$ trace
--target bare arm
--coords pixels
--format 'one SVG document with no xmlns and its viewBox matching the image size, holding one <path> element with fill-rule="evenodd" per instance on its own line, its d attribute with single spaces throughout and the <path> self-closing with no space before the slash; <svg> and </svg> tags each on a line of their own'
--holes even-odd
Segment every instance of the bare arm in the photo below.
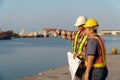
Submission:
<svg viewBox="0 0 120 80">
<path fill-rule="evenodd" d="M 89 55 L 88 57 L 87 68 L 86 66 L 85 76 L 85 80 L 90 80 L 88 79 L 89 77 L 89 73 L 93 65 L 93 61 L 95 57 L 93 55 Z"/>
<path fill-rule="evenodd" d="M 58 36 L 64 39 L 68 40 L 73 41 L 74 38 L 76 33 L 75 31 L 70 31 L 58 29 L 50 28 L 45 28 L 43 29 L 47 32 L 51 32 L 56 36 Z"/>
</svg>

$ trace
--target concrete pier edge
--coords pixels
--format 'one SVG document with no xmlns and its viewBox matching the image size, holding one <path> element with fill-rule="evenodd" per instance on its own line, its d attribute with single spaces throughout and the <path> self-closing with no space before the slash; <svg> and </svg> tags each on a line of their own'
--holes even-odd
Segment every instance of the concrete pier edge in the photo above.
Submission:
<svg viewBox="0 0 120 80">
<path fill-rule="evenodd" d="M 39 73 L 34 75 L 21 78 L 15 79 L 18 80 L 70 80 L 71 78 L 69 71 L 69 67 L 66 63 L 66 65 L 59 67 L 53 68 L 49 70 L 42 72 Z M 107 64 L 109 72 L 108 76 L 106 80 L 120 80 L 120 75 L 119 77 L 120 69 L 120 64 L 119 60 L 120 58 L 120 54 L 116 54 L 118 55 L 107 55 Z"/>
</svg>

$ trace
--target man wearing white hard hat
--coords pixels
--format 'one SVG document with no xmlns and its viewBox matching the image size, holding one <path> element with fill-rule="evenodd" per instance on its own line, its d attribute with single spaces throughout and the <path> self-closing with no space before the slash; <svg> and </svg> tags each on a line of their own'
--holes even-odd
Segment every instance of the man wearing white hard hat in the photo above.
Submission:
<svg viewBox="0 0 120 80">
<path fill-rule="evenodd" d="M 78 58 L 81 60 L 81 63 L 76 73 L 76 75 L 75 80 L 82 80 L 83 75 L 85 70 L 84 61 L 85 58 L 84 57 L 85 45 L 87 44 L 87 40 L 88 36 L 86 35 L 84 31 L 86 29 L 82 26 L 86 23 L 86 19 L 87 20 L 85 16 L 79 16 L 76 21 L 74 25 L 74 26 L 78 27 L 78 31 L 71 31 L 59 29 L 49 28 L 45 28 L 43 29 L 47 32 L 51 32 L 50 31 L 54 33 L 55 36 L 58 36 L 65 39 L 72 41 L 73 48 L 72 46 L 73 50 L 73 53 L 72 51 L 73 55 L 74 60 L 76 56 Z"/>
</svg>

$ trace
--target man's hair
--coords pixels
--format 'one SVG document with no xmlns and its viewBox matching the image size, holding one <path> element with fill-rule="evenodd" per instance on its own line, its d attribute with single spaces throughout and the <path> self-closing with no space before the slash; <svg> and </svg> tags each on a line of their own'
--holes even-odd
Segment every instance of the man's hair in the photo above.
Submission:
<svg viewBox="0 0 120 80">
<path fill-rule="evenodd" d="M 97 29 L 93 29 L 94 32 L 97 33 Z"/>
<path fill-rule="evenodd" d="M 97 29 L 93 27 L 94 28 L 88 28 L 93 30 L 93 32 L 97 33 Z"/>
</svg>

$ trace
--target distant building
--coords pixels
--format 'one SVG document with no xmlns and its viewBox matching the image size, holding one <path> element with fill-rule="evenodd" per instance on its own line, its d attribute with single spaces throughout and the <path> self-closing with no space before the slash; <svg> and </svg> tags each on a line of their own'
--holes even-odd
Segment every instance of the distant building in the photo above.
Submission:
<svg viewBox="0 0 120 80">
<path fill-rule="evenodd" d="M 37 37 L 37 33 L 35 32 L 26 33 L 23 31 L 19 33 L 19 36 L 22 37 Z"/>
<path fill-rule="evenodd" d="M 120 30 L 103 30 L 99 31 L 99 34 L 102 35 L 116 35 L 114 36 L 120 35 Z"/>
</svg>

